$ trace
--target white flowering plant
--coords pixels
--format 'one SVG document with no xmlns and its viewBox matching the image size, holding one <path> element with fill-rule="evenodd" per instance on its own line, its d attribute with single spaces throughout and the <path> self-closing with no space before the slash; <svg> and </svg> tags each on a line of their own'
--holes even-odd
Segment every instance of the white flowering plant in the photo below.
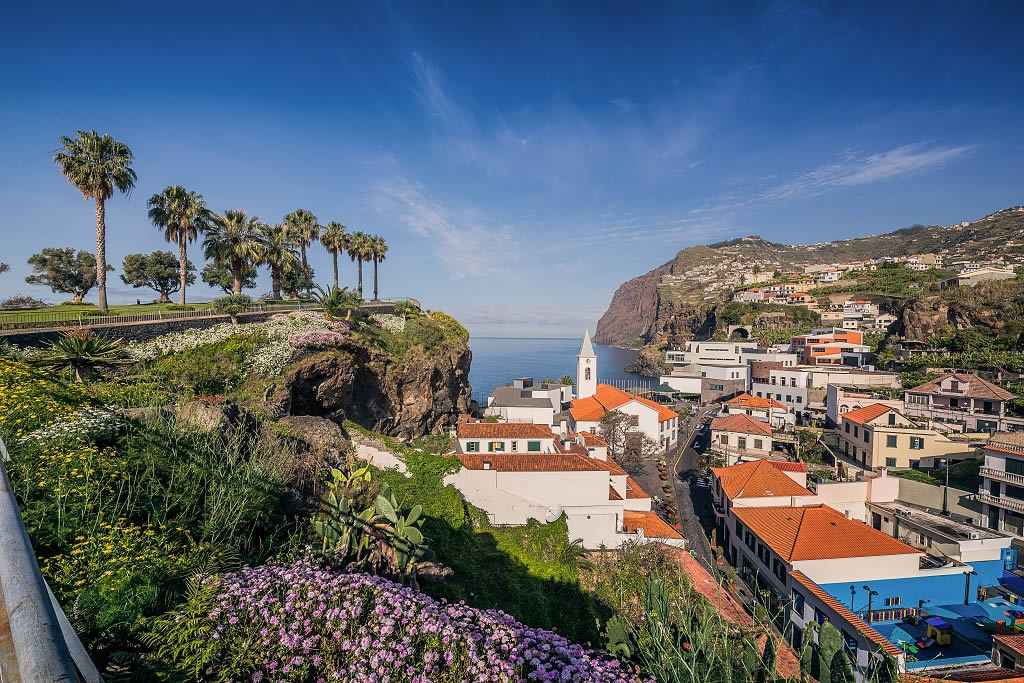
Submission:
<svg viewBox="0 0 1024 683">
<path fill-rule="evenodd" d="M 29 433 L 22 438 L 20 442 L 62 440 L 89 443 L 115 435 L 123 425 L 120 414 L 114 408 L 106 406 L 87 406 L 76 411 L 57 417 L 44 426 Z"/>
</svg>

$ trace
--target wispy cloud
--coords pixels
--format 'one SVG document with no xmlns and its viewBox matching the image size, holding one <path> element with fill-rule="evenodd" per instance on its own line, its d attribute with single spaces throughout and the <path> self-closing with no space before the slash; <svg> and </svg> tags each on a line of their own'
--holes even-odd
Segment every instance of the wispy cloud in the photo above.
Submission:
<svg viewBox="0 0 1024 683">
<path fill-rule="evenodd" d="M 462 107 L 458 105 L 446 89 L 440 72 L 435 66 L 427 62 L 419 53 L 412 52 L 412 68 L 414 80 L 413 91 L 430 116 L 453 129 L 464 129 L 469 122 L 469 116 Z"/>
<path fill-rule="evenodd" d="M 627 98 L 620 97 L 609 100 L 609 103 L 613 105 L 624 113 L 632 113 L 636 107 L 634 102 Z"/>
<path fill-rule="evenodd" d="M 928 172 L 965 156 L 976 149 L 978 145 L 944 146 L 929 146 L 924 143 L 913 143 L 894 148 L 884 152 L 867 155 L 854 150 L 848 150 L 842 153 L 837 161 L 820 166 L 788 181 L 776 184 L 765 190 L 743 196 L 736 192 L 731 192 L 704 206 L 691 210 L 690 214 L 719 214 L 737 210 L 757 203 L 819 196 L 837 188 L 871 184 Z"/>
<path fill-rule="evenodd" d="M 851 151 L 844 153 L 839 161 L 821 166 L 790 181 L 775 187 L 764 194 L 763 199 L 784 199 L 792 197 L 815 195 L 836 187 L 868 184 L 903 176 L 913 175 L 937 168 L 950 161 L 963 156 L 976 148 L 972 145 L 927 147 L 923 142 L 894 148 L 888 151 L 865 156 Z"/>
<path fill-rule="evenodd" d="M 401 178 L 377 182 L 369 199 L 376 210 L 403 224 L 414 234 L 427 239 L 433 244 L 436 255 L 455 280 L 495 272 L 500 264 L 512 264 L 518 259 L 509 227 L 494 223 L 474 208 L 451 208 L 435 198 L 430 197 L 422 184 Z"/>
</svg>

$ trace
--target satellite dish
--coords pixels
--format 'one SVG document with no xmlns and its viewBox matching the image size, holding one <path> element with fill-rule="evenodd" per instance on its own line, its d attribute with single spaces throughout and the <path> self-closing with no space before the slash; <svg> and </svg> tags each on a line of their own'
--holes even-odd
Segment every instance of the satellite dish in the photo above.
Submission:
<svg viewBox="0 0 1024 683">
<path fill-rule="evenodd" d="M 546 523 L 552 523 L 557 521 L 561 516 L 563 512 L 562 505 L 556 504 L 549 507 L 546 514 L 545 519 Z"/>
</svg>

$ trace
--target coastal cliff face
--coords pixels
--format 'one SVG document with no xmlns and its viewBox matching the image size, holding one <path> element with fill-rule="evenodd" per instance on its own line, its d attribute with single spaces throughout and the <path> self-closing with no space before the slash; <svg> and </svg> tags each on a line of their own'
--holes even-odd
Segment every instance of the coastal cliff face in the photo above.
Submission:
<svg viewBox="0 0 1024 683">
<path fill-rule="evenodd" d="M 420 348 L 410 349 L 399 361 L 382 352 L 361 346 L 347 346 L 340 350 L 312 355 L 292 367 L 273 391 L 271 398 L 286 415 L 315 415 L 338 421 L 349 419 L 371 430 L 400 438 L 413 438 L 438 431 L 453 424 L 458 414 L 468 412 L 471 392 L 468 380 L 472 354 L 466 343 L 449 342 L 428 352 Z"/>
<path fill-rule="evenodd" d="M 598 323 L 594 337 L 595 342 L 601 344 L 612 344 L 637 340 L 647 340 L 658 318 L 659 302 L 658 287 L 663 275 L 671 273 L 672 263 L 668 263 L 641 276 L 624 283 L 617 289 L 607 310 Z"/>
</svg>

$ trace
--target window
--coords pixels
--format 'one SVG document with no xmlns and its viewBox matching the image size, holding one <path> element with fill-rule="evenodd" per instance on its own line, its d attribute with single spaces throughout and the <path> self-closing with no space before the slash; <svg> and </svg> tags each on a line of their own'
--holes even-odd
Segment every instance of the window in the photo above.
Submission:
<svg viewBox="0 0 1024 683">
<path fill-rule="evenodd" d="M 1008 484 L 1005 484 L 1005 495 L 1019 500 L 1024 500 L 1024 488 Z"/>
<path fill-rule="evenodd" d="M 845 428 L 845 432 L 848 433 L 850 432 L 850 423 L 848 422 L 844 422 Z"/>
<path fill-rule="evenodd" d="M 950 381 L 950 392 L 960 392 L 960 385 L 959 381 L 954 379 Z"/>
<path fill-rule="evenodd" d="M 853 435 L 855 438 L 859 436 L 859 428 L 858 426 L 854 426 L 853 431 Z"/>
<path fill-rule="evenodd" d="M 518 452 L 518 441 L 516 440 L 512 440 L 511 443 L 511 451 L 514 452 Z"/>
<path fill-rule="evenodd" d="M 466 453 L 472 453 L 479 452 L 479 442 L 475 441 L 471 441 L 466 443 Z"/>
<path fill-rule="evenodd" d="M 797 397 L 796 395 L 796 402 L 797 404 L 801 404 L 802 402 L 802 397 L 798 395 Z"/>
<path fill-rule="evenodd" d="M 896 415 L 893 411 L 888 414 L 888 425 L 891 426 L 895 426 L 896 422 Z"/>
<path fill-rule="evenodd" d="M 755 439 L 754 442 L 754 449 L 759 450 L 763 450 L 763 440 L 761 439 Z"/>
<path fill-rule="evenodd" d="M 585 380 L 590 380 L 591 378 L 591 368 L 587 367 L 584 374 L 585 376 Z"/>
<path fill-rule="evenodd" d="M 723 445 L 728 445 L 728 434 L 721 434 L 720 437 L 720 443 Z"/>
<path fill-rule="evenodd" d="M 864 442 L 866 443 L 870 443 L 870 441 L 871 433 L 865 427 L 864 434 Z"/>
<path fill-rule="evenodd" d="M 1024 474 L 1024 460 L 1020 460 L 1012 458 L 1006 458 L 1005 465 L 1005 470 L 1007 473 L 1020 474 Z"/>
<path fill-rule="evenodd" d="M 885 460 L 886 464 L 886 467 L 896 467 L 896 458 L 888 458 L 888 456 Z"/>
<path fill-rule="evenodd" d="M 786 401 L 788 402 L 792 402 L 792 396 L 790 395 L 786 395 Z"/>
<path fill-rule="evenodd" d="M 488 443 L 488 452 L 505 452 L 505 443 L 502 441 L 493 441 Z"/>
<path fill-rule="evenodd" d="M 897 447 L 897 439 L 898 439 L 897 435 L 886 435 L 886 447 L 893 448 Z"/>
<path fill-rule="evenodd" d="M 744 437 L 738 437 L 738 448 L 741 449 L 745 449 L 746 447 L 746 438 Z"/>
<path fill-rule="evenodd" d="M 710 384 L 709 386 L 709 390 L 712 391 L 723 391 L 724 389 L 724 385 L 720 384 Z"/>
<path fill-rule="evenodd" d="M 920 450 L 924 449 L 924 439 L 921 437 L 915 437 L 911 436 L 910 439 L 910 450 Z"/>
<path fill-rule="evenodd" d="M 794 608 L 798 613 L 802 614 L 804 608 L 805 600 L 805 596 L 798 591 L 794 590 L 793 593 L 793 604 Z"/>
<path fill-rule="evenodd" d="M 527 444 L 529 452 L 539 452 L 541 449 L 541 445 L 540 441 L 528 441 Z"/>
</svg>

